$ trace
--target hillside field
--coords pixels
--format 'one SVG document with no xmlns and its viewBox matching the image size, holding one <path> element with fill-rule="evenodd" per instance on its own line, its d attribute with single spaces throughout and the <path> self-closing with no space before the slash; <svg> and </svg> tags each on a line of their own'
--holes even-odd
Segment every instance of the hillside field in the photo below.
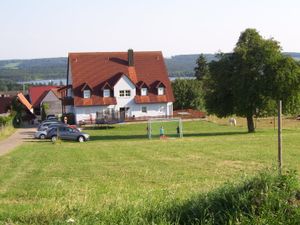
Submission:
<svg viewBox="0 0 300 225">
<path fill-rule="evenodd" d="M 31 140 L 11 153 L 0 158 L 0 224 L 136 224 L 169 224 L 163 213 L 174 207 L 184 204 L 200 194 L 214 190 L 227 182 L 238 183 L 241 179 L 248 178 L 267 168 L 276 167 L 277 157 L 277 131 L 271 128 L 259 128 L 255 134 L 248 134 L 244 126 L 232 127 L 205 121 L 189 121 L 183 123 L 184 131 L 184 139 L 178 139 L 160 140 L 156 138 L 149 141 L 146 137 L 146 124 L 117 125 L 109 128 L 86 129 L 85 132 L 91 134 L 91 140 L 85 143 L 67 142 L 60 142 L 53 144 L 48 141 L 37 141 Z M 300 170 L 300 133 L 299 120 L 297 126 L 287 127 L 283 130 L 283 158 L 285 168 Z"/>
</svg>

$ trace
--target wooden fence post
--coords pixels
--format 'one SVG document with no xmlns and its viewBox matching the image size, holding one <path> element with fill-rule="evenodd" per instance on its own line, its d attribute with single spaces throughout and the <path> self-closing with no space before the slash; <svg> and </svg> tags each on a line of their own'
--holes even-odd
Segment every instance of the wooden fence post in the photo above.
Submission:
<svg viewBox="0 0 300 225">
<path fill-rule="evenodd" d="M 281 116 L 282 112 L 282 101 L 280 100 L 278 104 L 278 165 L 279 173 L 281 176 L 282 172 L 282 120 Z"/>
</svg>

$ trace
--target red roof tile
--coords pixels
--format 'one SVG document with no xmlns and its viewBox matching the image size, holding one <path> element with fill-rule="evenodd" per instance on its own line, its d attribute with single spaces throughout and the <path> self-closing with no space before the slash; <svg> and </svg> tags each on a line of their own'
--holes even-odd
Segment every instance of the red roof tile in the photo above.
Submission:
<svg viewBox="0 0 300 225">
<path fill-rule="evenodd" d="M 162 53 L 158 51 L 154 51 L 152 52 L 134 52 L 134 67 L 129 67 L 127 58 L 128 56 L 127 52 L 110 52 L 88 53 L 69 53 L 69 62 L 71 67 L 73 92 L 74 94 L 74 103 L 76 106 L 91 105 L 105 105 L 116 104 L 116 99 L 112 97 L 110 98 L 103 98 L 101 90 L 107 82 L 112 88 L 124 73 L 136 85 L 141 82 L 145 83 L 149 87 L 148 96 L 137 96 L 135 99 L 137 103 L 149 103 L 170 102 L 174 101 L 172 90 L 164 60 Z M 90 100 L 83 99 L 82 86 L 87 83 L 92 90 L 92 96 Z M 156 85 L 160 82 L 167 88 L 164 96 L 158 96 Z"/>
<path fill-rule="evenodd" d="M 54 88 L 60 88 L 60 86 L 32 86 L 30 87 L 29 88 L 29 94 L 31 103 L 34 108 L 39 107 L 42 100 L 46 95 L 48 92 L 50 90 Z"/>
</svg>

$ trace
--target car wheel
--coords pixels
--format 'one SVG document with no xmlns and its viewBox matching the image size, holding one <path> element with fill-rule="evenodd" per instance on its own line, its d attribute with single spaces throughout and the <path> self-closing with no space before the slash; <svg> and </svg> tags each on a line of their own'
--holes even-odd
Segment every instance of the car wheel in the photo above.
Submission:
<svg viewBox="0 0 300 225">
<path fill-rule="evenodd" d="M 45 135 L 43 134 L 41 134 L 40 137 L 40 139 L 45 139 Z"/>
<path fill-rule="evenodd" d="M 52 142 L 56 142 L 57 140 L 57 136 L 52 136 L 51 138 Z"/>
<path fill-rule="evenodd" d="M 80 142 L 84 142 L 85 140 L 86 139 L 82 136 L 79 136 L 78 141 Z"/>
</svg>

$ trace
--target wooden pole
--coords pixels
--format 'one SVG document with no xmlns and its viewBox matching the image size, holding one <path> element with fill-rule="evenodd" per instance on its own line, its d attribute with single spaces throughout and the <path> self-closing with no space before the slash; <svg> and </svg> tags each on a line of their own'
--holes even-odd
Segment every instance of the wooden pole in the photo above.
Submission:
<svg viewBox="0 0 300 225">
<path fill-rule="evenodd" d="M 279 172 L 280 176 L 282 172 L 282 120 L 281 116 L 282 112 L 282 101 L 280 100 L 278 104 L 278 164 Z"/>
</svg>

